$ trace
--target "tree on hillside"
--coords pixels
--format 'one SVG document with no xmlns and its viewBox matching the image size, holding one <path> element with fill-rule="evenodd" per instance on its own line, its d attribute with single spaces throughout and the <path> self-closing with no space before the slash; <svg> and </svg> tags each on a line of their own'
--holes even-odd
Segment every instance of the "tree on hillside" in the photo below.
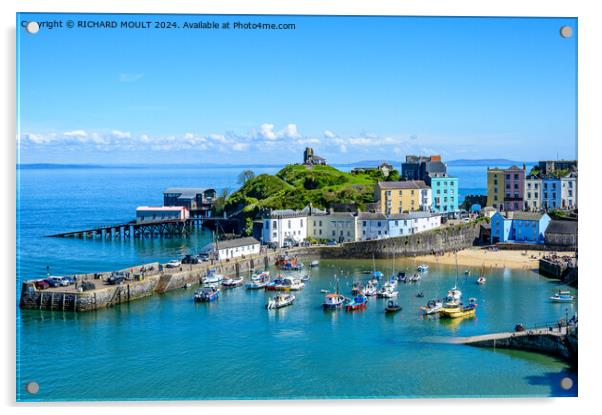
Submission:
<svg viewBox="0 0 602 415">
<path fill-rule="evenodd" d="M 245 230 L 244 232 L 246 236 L 251 236 L 253 233 L 253 221 L 251 217 L 247 217 L 245 220 Z"/>
<path fill-rule="evenodd" d="M 244 170 L 239 174 L 238 179 L 238 183 L 242 185 L 243 185 L 255 177 L 255 173 L 251 170 Z"/>
<path fill-rule="evenodd" d="M 213 205 L 213 209 L 214 215 L 219 215 L 223 214 L 227 198 L 228 198 L 230 191 L 226 188 L 222 190 L 221 191 L 219 195 L 214 201 Z"/>
<path fill-rule="evenodd" d="M 400 179 L 400 174 L 398 170 L 394 169 L 390 171 L 388 177 L 387 175 L 386 181 L 399 181 Z"/>
</svg>

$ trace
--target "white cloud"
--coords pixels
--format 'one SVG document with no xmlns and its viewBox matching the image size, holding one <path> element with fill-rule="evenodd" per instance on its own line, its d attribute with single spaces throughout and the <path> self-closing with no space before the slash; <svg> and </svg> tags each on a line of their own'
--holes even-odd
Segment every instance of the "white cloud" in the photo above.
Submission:
<svg viewBox="0 0 602 415">
<path fill-rule="evenodd" d="M 327 129 L 323 132 L 323 136 L 327 138 L 335 138 L 338 136 L 332 131 Z"/>
<path fill-rule="evenodd" d="M 88 136 L 87 132 L 83 130 L 74 130 L 72 131 L 68 131 L 63 133 L 63 134 L 65 137 L 84 138 Z"/>
<path fill-rule="evenodd" d="M 110 133 L 116 138 L 121 139 L 131 138 L 131 133 L 129 132 L 125 132 L 118 130 L 114 130 Z"/>
<path fill-rule="evenodd" d="M 265 123 L 260 126 L 260 128 L 259 135 L 263 138 L 270 140 L 275 140 L 279 137 L 278 136 L 273 130 L 274 128 L 274 124 Z"/>
</svg>

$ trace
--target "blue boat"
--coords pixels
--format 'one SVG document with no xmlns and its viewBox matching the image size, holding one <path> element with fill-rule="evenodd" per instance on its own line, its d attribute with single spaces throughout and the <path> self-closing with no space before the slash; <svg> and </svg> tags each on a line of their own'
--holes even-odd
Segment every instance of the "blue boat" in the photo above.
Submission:
<svg viewBox="0 0 602 415">
<path fill-rule="evenodd" d="M 220 296 L 220 289 L 214 286 L 208 286 L 197 290 L 194 295 L 194 302 L 212 302 L 218 300 Z"/>
<path fill-rule="evenodd" d="M 349 311 L 357 310 L 361 309 L 365 309 L 368 301 L 368 299 L 365 295 L 361 294 L 359 294 L 349 301 L 345 306 L 346 310 Z"/>
</svg>

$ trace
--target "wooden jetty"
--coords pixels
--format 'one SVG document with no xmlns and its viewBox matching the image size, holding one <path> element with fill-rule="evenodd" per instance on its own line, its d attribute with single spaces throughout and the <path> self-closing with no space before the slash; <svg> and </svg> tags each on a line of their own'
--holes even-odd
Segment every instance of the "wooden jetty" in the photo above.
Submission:
<svg viewBox="0 0 602 415">
<path fill-rule="evenodd" d="M 230 218 L 196 217 L 186 218 L 181 220 L 177 219 L 140 223 L 133 221 L 125 223 L 109 225 L 103 225 L 81 230 L 64 232 L 47 236 L 49 237 L 72 238 L 95 239 L 121 239 L 138 238 L 143 239 L 162 238 L 185 237 L 192 233 L 194 229 L 204 226 L 214 226 L 218 223 L 227 225 L 230 227 L 237 226 L 238 220 Z"/>
</svg>

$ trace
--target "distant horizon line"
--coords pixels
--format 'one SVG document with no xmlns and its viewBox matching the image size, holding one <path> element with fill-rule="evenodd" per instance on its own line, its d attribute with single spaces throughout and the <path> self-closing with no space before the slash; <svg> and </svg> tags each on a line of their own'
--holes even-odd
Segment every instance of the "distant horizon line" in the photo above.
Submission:
<svg viewBox="0 0 602 415">
<path fill-rule="evenodd" d="M 32 163 L 17 163 L 16 168 L 31 168 L 35 167 L 42 168 L 46 167 L 51 168 L 101 168 L 122 167 L 126 168 L 151 167 L 172 167 L 176 166 L 187 167 L 225 168 L 242 167 L 254 167 L 258 168 L 281 167 L 290 164 L 302 164 L 300 163 L 283 163 L 279 164 L 257 163 L 236 163 L 232 164 L 216 163 L 115 163 L 76 163 L 34 162 Z M 458 159 L 450 160 L 443 163 L 450 164 L 459 165 L 518 164 L 537 164 L 537 161 L 528 161 L 514 160 L 502 158 L 493 158 L 489 159 L 482 158 L 478 159 Z M 341 163 L 329 163 L 328 165 L 335 167 L 369 167 L 377 165 L 381 163 L 398 164 L 403 163 L 403 160 L 396 161 L 388 160 L 360 160 L 360 161 Z"/>
</svg>

